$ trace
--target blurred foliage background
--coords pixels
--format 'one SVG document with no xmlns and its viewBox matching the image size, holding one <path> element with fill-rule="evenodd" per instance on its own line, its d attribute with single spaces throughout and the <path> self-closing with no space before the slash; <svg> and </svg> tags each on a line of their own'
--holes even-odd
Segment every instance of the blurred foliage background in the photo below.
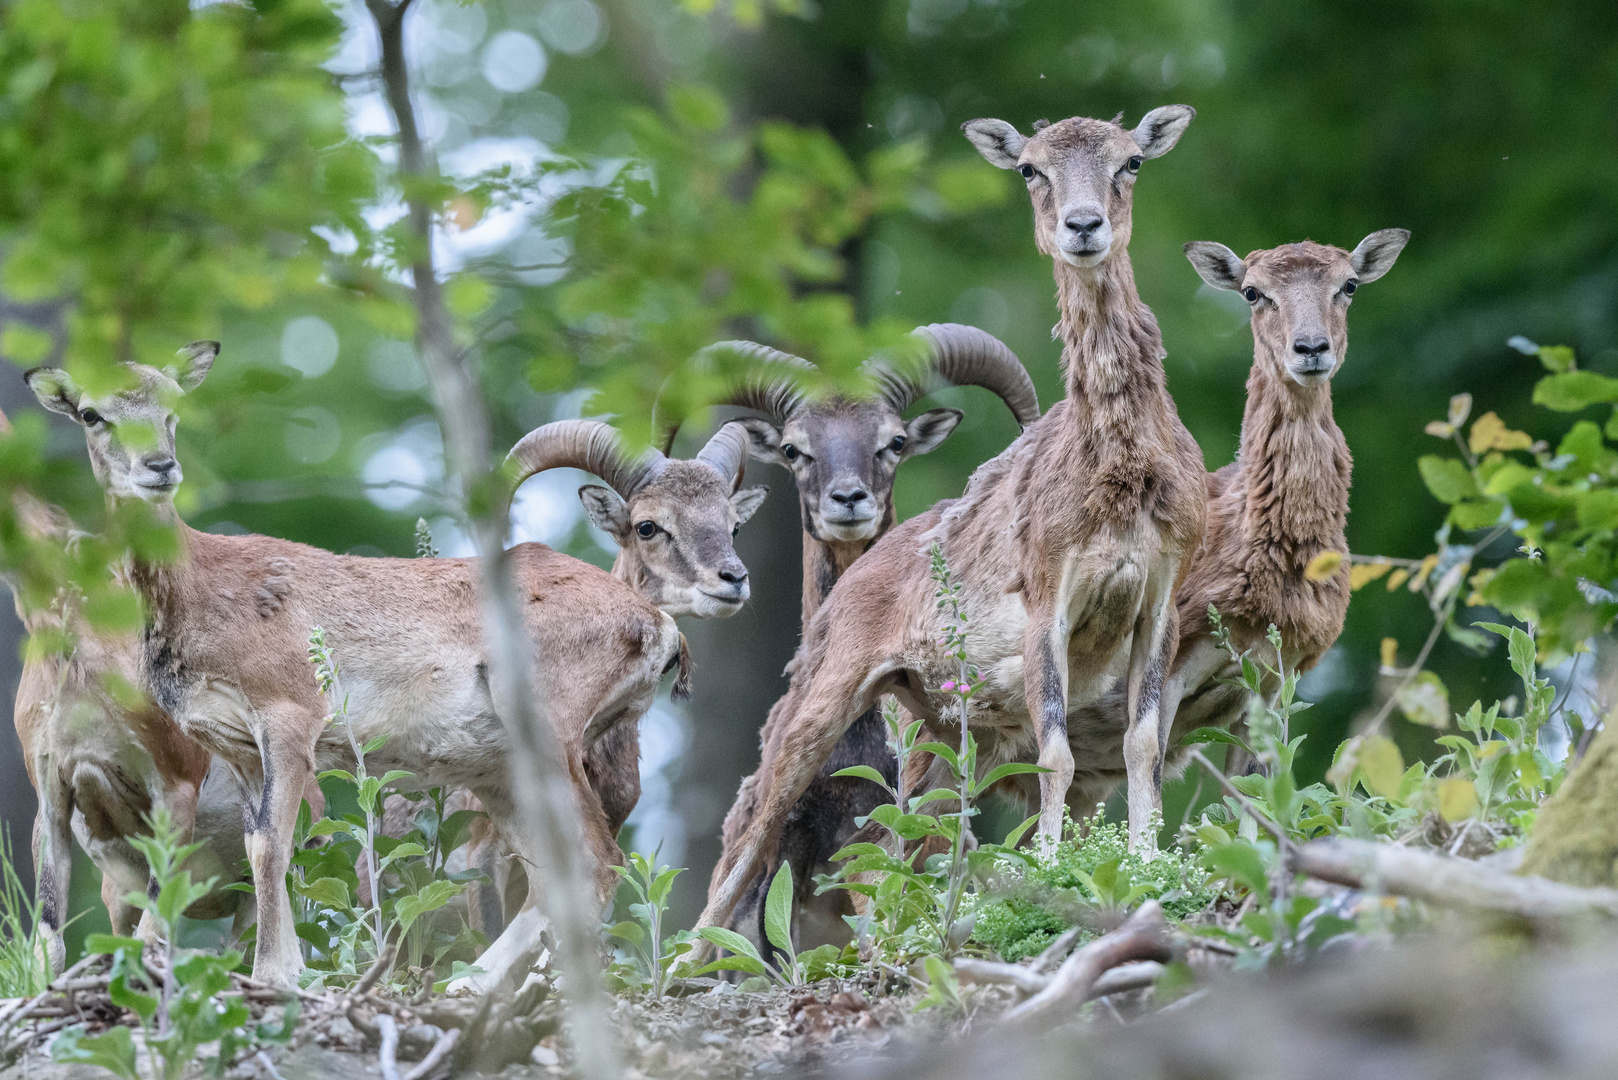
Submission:
<svg viewBox="0 0 1618 1080">
<path fill-rule="evenodd" d="M 647 438 L 652 399 L 687 355 L 717 337 L 753 336 L 811 356 L 836 380 L 914 325 L 950 319 L 1002 336 L 1030 368 L 1047 407 L 1059 394 L 1053 287 L 1017 177 L 985 165 L 957 131 L 963 120 L 1126 116 L 1181 101 L 1199 114 L 1175 152 L 1141 170 L 1132 251 L 1142 294 L 1163 324 L 1171 392 L 1212 469 L 1235 453 L 1251 349 L 1244 304 L 1201 286 L 1180 245 L 1205 238 L 1245 251 L 1306 238 L 1348 247 L 1380 227 L 1414 232 L 1395 270 L 1358 296 L 1333 402 L 1356 459 L 1349 539 L 1355 553 L 1421 557 L 1445 513 L 1416 476 L 1426 425 L 1463 389 L 1511 426 L 1554 441 L 1568 421 L 1528 405 L 1540 365 L 1504 345 L 1511 334 L 1575 346 L 1583 367 L 1618 375 L 1618 7 L 1592 0 L 1522 9 L 1484 0 L 1452 4 L 1041 0 L 416 0 L 406 31 L 423 123 L 446 178 L 442 250 L 465 343 L 479 351 L 502 446 L 549 419 L 614 413 L 632 438 Z M 161 361 L 187 339 L 219 337 L 223 357 L 181 420 L 182 512 L 199 529 L 269 533 L 344 552 L 410 555 L 415 519 L 426 516 L 444 555 L 468 552 L 392 255 L 401 206 L 374 166 L 391 158 L 372 27 L 358 1 L 14 0 L 0 7 L 0 350 L 20 367 L 65 362 L 85 381 L 116 378 L 118 359 Z M 785 473 L 752 466 L 774 494 L 737 541 L 754 579 L 754 601 L 734 619 L 686 625 L 699 666 L 696 698 L 681 712 L 662 703 L 643 724 L 645 794 L 626 842 L 682 866 L 675 918 L 694 916 L 735 784 L 757 763 L 757 729 L 779 692 L 798 629 L 799 523 Z M 1356 594 L 1341 642 L 1303 685 L 1314 701 L 1300 771 L 1317 776 L 1356 718 L 1380 702 L 1379 642 L 1398 638 L 1406 661 L 1432 623 L 1420 598 L 1375 584 Z M 17 379 L 0 380 L 0 402 L 38 451 L 0 459 L 8 486 L 29 485 L 92 525 L 102 514 L 76 427 L 41 414 Z M 1008 444 L 1016 426 L 987 391 L 957 388 L 934 396 L 968 414 L 946 445 L 900 470 L 901 517 L 958 493 L 973 468 Z M 554 472 L 529 481 L 515 505 L 513 531 L 608 565 L 611 544 L 585 524 L 574 493 L 582 477 Z M 1511 693 L 1507 665 L 1442 641 L 1432 660 L 1457 707 Z M 34 812 L 13 735 L 0 750 L 4 821 L 22 850 Z M 0 526 L 0 555 L 15 575 L 36 556 Z M 712 386 L 680 380 L 672 407 L 692 410 Z M 1433 733 L 1400 722 L 1394 732 L 1410 759 Z M 1168 796 L 1171 824 L 1189 792 Z"/>
</svg>

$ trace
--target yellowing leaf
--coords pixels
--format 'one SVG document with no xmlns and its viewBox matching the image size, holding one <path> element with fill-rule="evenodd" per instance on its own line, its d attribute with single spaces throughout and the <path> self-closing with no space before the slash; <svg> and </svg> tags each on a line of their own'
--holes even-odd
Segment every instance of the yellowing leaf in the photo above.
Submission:
<svg viewBox="0 0 1618 1080">
<path fill-rule="evenodd" d="M 1452 436 L 1456 430 L 1454 426 L 1446 422 L 1434 420 L 1428 423 L 1424 429 L 1427 434 L 1437 437 L 1446 439 Z"/>
<path fill-rule="evenodd" d="M 1381 561 L 1369 563 L 1357 563 L 1351 566 L 1350 584 L 1352 590 L 1357 590 L 1367 584 L 1380 578 L 1388 573 L 1392 568 L 1392 564 Z"/>
<path fill-rule="evenodd" d="M 1507 450 L 1526 449 L 1531 445 L 1532 439 L 1525 433 L 1508 429 L 1495 412 L 1491 411 L 1484 414 L 1473 424 L 1469 438 L 1469 445 L 1475 455 L 1491 450 Z"/>
<path fill-rule="evenodd" d="M 1345 557 L 1344 553 L 1337 551 L 1324 551 L 1312 558 L 1305 569 L 1304 575 L 1307 580 L 1313 582 L 1324 582 L 1335 576 L 1342 565 Z"/>
<path fill-rule="evenodd" d="M 1425 583 L 1432 570 L 1437 566 L 1438 560 L 1437 554 L 1429 554 L 1424 559 L 1410 583 L 1408 588 L 1411 593 L 1418 592 Z"/>
<path fill-rule="evenodd" d="M 1454 823 L 1472 817 L 1477 811 L 1479 806 L 1474 785 L 1470 780 L 1463 777 L 1452 777 L 1438 782 L 1438 805 L 1440 814 L 1446 822 Z"/>
<path fill-rule="evenodd" d="M 1430 671 L 1422 671 L 1396 693 L 1396 703 L 1409 722 L 1437 729 L 1446 729 L 1450 724 L 1450 711 L 1447 689 L 1437 675 Z"/>
<path fill-rule="evenodd" d="M 1362 738 L 1356 753 L 1357 764 L 1368 788 L 1374 793 L 1389 799 L 1395 799 L 1400 792 L 1404 770 L 1402 755 L 1392 740 L 1385 736 L 1377 735 Z"/>
<path fill-rule="evenodd" d="M 1388 591 L 1394 591 L 1409 578 L 1410 574 L 1408 570 L 1402 567 L 1395 570 L 1390 577 L 1386 587 Z"/>
<path fill-rule="evenodd" d="M 1397 639 L 1390 637 L 1384 637 L 1380 644 L 1380 659 L 1382 668 L 1397 668 L 1397 652 L 1398 644 Z"/>
<path fill-rule="evenodd" d="M 1449 403 L 1448 412 L 1448 421 L 1452 428 L 1457 428 L 1464 423 L 1470 412 L 1473 401 L 1471 394 L 1463 392 L 1452 397 Z"/>
</svg>

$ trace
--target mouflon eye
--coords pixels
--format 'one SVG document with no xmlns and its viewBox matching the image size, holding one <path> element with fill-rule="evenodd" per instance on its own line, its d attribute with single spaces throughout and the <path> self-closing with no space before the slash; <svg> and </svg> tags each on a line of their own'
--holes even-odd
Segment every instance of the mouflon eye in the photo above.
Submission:
<svg viewBox="0 0 1618 1080">
<path fill-rule="evenodd" d="M 782 452 L 784 456 L 789 462 L 797 460 L 800 456 L 800 452 L 796 446 L 792 444 L 784 444 L 782 448 Z"/>
<path fill-rule="evenodd" d="M 1246 287 L 1242 289 L 1241 294 L 1246 301 L 1251 304 L 1256 303 L 1259 298 L 1259 293 L 1254 287 Z"/>
<path fill-rule="evenodd" d="M 1357 282 L 1353 280 L 1348 280 L 1342 288 L 1343 295 L 1351 296 L 1357 290 Z"/>
<path fill-rule="evenodd" d="M 905 436 L 901 435 L 895 437 L 888 445 L 887 449 L 896 454 L 901 452 L 906 442 Z"/>
<path fill-rule="evenodd" d="M 648 520 L 637 523 L 636 532 L 643 539 L 650 539 L 654 537 L 658 530 L 657 526 L 652 521 Z"/>
<path fill-rule="evenodd" d="M 1019 167 L 1020 174 L 1026 179 L 1032 179 L 1036 174 L 1035 168 L 1029 164 L 1024 164 Z"/>
<path fill-rule="evenodd" d="M 92 408 L 86 408 L 80 414 L 80 418 L 83 423 L 88 426 L 93 426 L 102 422 L 104 418 Z"/>
<path fill-rule="evenodd" d="M 1143 162 L 1143 157 L 1139 155 L 1129 157 L 1127 164 L 1128 171 L 1132 173 L 1138 172 Z"/>
</svg>

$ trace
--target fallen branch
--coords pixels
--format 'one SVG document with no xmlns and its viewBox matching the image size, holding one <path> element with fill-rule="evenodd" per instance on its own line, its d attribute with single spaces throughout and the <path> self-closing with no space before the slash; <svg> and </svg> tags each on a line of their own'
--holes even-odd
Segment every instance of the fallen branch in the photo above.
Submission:
<svg viewBox="0 0 1618 1080">
<path fill-rule="evenodd" d="M 425 1080 L 453 1050 L 461 1033 L 459 1029 L 452 1028 L 441 1035 L 432 1049 L 409 1073 L 405 1075 L 404 1080 Z"/>
<path fill-rule="evenodd" d="M 1039 972 L 1029 965 L 1007 963 L 964 957 L 954 961 L 956 975 L 967 982 L 1008 985 L 1026 994 L 1037 994 L 1048 988 L 1055 976 Z M 1153 986 L 1164 970 L 1162 963 L 1149 960 L 1123 964 L 1104 972 L 1089 989 L 1089 999 Z"/>
<path fill-rule="evenodd" d="M 383 1080 L 402 1080 L 398 1070 L 396 1055 L 399 1038 L 397 1024 L 392 1016 L 384 1012 L 377 1015 L 375 1023 L 381 1037 L 379 1052 L 380 1068 Z"/>
<path fill-rule="evenodd" d="M 68 969 L 44 991 L 9 1013 L 0 1027 L 0 1035 L 13 1028 L 16 1024 L 25 1019 L 51 995 L 61 992 L 60 986 L 69 982 L 94 962 L 100 958 L 100 954 L 94 954 L 85 957 Z"/>
<path fill-rule="evenodd" d="M 1046 989 L 1053 976 L 1038 972 L 1030 965 L 999 962 L 961 956 L 954 961 L 955 974 L 966 982 L 1009 985 L 1028 994 L 1034 994 Z"/>
<path fill-rule="evenodd" d="M 1521 877 L 1503 873 L 1467 859 L 1362 840 L 1326 839 L 1311 842 L 1297 849 L 1296 869 L 1314 878 L 1358 889 L 1384 892 L 1445 907 L 1494 912 L 1529 919 L 1567 919 L 1597 914 L 1618 919 L 1618 889 L 1576 887 L 1536 877 Z"/>
<path fill-rule="evenodd" d="M 1034 970 L 1043 973 L 1054 970 L 1069 954 L 1085 928 L 1081 926 L 1074 926 L 1063 933 L 1036 957 L 1032 965 Z"/>
<path fill-rule="evenodd" d="M 1098 981 L 1105 972 L 1124 963 L 1143 960 L 1166 961 L 1172 957 L 1165 939 L 1166 924 L 1162 907 L 1155 901 L 1147 901 L 1117 929 L 1076 950 L 1051 977 L 1048 985 L 1029 999 L 1006 1013 L 1004 1019 L 1032 1033 L 1047 1030 L 1070 1018 L 1077 1007 L 1090 998 Z"/>
<path fill-rule="evenodd" d="M 1146 960 L 1119 965 L 1102 974 L 1091 987 L 1090 998 L 1100 998 L 1115 994 L 1153 987 L 1165 969 L 1161 962 Z"/>
</svg>

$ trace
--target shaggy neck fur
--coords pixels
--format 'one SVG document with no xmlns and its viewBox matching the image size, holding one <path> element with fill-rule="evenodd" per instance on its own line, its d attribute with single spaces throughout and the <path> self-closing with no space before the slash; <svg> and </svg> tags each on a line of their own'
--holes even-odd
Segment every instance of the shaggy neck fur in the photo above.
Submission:
<svg viewBox="0 0 1618 1080">
<path fill-rule="evenodd" d="M 1067 425 L 1082 447 L 1081 459 L 1094 465 L 1085 504 L 1085 513 L 1120 522 L 1133 516 L 1146 502 L 1156 472 L 1160 469 L 1165 438 L 1173 439 L 1164 423 L 1169 405 L 1162 361 L 1165 355 L 1157 320 L 1138 294 L 1128 253 L 1120 252 L 1095 269 L 1078 269 L 1057 260 L 1055 267 L 1067 400 L 1071 407 Z"/>
<path fill-rule="evenodd" d="M 827 597 L 838 580 L 854 561 L 876 543 L 876 539 L 844 542 L 818 539 L 805 527 L 803 534 L 802 611 L 801 628 L 805 637 L 811 619 Z M 890 504 L 885 518 L 884 533 L 891 527 L 893 512 Z"/>
<path fill-rule="evenodd" d="M 1347 552 L 1345 532 L 1352 461 L 1345 439 L 1334 421 L 1329 383 L 1305 388 L 1281 375 L 1283 360 L 1270 345 L 1258 341 L 1248 385 L 1240 448 L 1228 482 L 1215 500 L 1207 549 L 1212 562 L 1233 564 L 1212 568 L 1214 576 L 1239 584 L 1216 601 L 1222 611 L 1244 623 L 1242 636 L 1256 639 L 1273 622 L 1304 666 L 1314 663 L 1340 632 L 1349 597 L 1347 564 L 1324 582 L 1310 582 L 1303 574 L 1310 561 L 1324 551 Z"/>
</svg>

